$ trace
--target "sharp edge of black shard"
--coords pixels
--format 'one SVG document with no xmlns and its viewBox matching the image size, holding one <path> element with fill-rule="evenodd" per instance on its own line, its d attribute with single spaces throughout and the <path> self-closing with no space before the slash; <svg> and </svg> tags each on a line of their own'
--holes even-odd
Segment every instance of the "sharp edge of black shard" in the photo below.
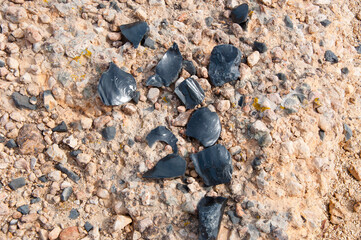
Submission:
<svg viewBox="0 0 361 240">
<path fill-rule="evenodd" d="M 169 178 L 173 178 L 183 176 L 186 170 L 186 161 L 181 157 L 177 154 L 170 154 L 158 161 L 158 163 L 151 169 L 150 170 L 143 174 L 143 178 L 160 179 Z"/>
<path fill-rule="evenodd" d="M 51 130 L 54 132 L 67 132 L 68 130 L 66 123 L 63 121 L 62 122 Z"/>
<path fill-rule="evenodd" d="M 176 88 L 175 91 L 174 91 L 186 107 L 188 109 L 192 109 L 196 107 L 198 105 L 202 103 L 205 97 L 205 94 L 203 90 L 197 81 L 192 78 L 188 78 L 180 83 Z"/>
<path fill-rule="evenodd" d="M 17 92 L 15 92 L 12 94 L 12 98 L 14 102 L 16 107 L 20 109 L 24 109 L 34 110 L 36 109 L 36 105 L 32 105 L 29 101 L 29 97 L 27 96 L 25 96 Z"/>
<path fill-rule="evenodd" d="M 217 113 L 211 111 L 207 108 L 200 108 L 195 111 L 190 118 L 187 125 L 186 131 L 186 135 L 194 138 L 198 140 L 203 146 L 208 147 L 214 145 L 218 139 L 220 135 L 221 131 L 221 125 L 220 120 Z"/>
<path fill-rule="evenodd" d="M 325 60 L 334 64 L 334 63 L 338 63 L 338 57 L 330 50 L 326 50 L 326 51 L 324 55 Z"/>
<path fill-rule="evenodd" d="M 249 8 L 248 4 L 244 3 L 232 9 L 231 14 L 231 18 L 233 22 L 240 24 L 245 23 L 247 21 Z"/>
<path fill-rule="evenodd" d="M 224 212 L 226 206 L 227 198 L 221 197 L 209 197 L 205 196 L 207 197 L 202 198 L 198 204 L 197 207 L 199 223 L 199 240 L 215 240 L 217 239 L 221 223 Z"/>
<path fill-rule="evenodd" d="M 353 133 L 351 129 L 348 125 L 344 123 L 343 126 L 344 130 L 345 140 L 348 141 L 353 135 Z"/>
<path fill-rule="evenodd" d="M 155 142 L 160 141 L 164 142 L 168 144 L 172 147 L 174 153 L 178 153 L 178 149 L 177 144 L 178 140 L 174 134 L 168 129 L 164 126 L 160 126 L 150 131 L 152 132 L 150 132 L 146 137 L 146 140 L 148 144 L 148 146 L 152 147 L 153 146 Z"/>
<path fill-rule="evenodd" d="M 169 86 L 178 79 L 178 77 L 182 68 L 183 57 L 182 56 L 176 43 L 174 43 L 167 51 L 159 62 L 156 67 L 156 74 L 148 78 L 148 79 L 146 83 L 147 86 L 154 86 L 156 87 Z"/>
<path fill-rule="evenodd" d="M 187 71 L 191 76 L 194 75 L 196 75 L 197 71 L 196 73 L 196 69 L 192 61 L 187 60 L 183 60 L 182 65 L 183 69 Z"/>
<path fill-rule="evenodd" d="M 140 92 L 138 91 L 134 91 L 136 92 L 133 92 L 132 96 L 131 96 L 133 101 L 134 101 L 135 104 L 138 104 L 140 97 Z"/>
<path fill-rule="evenodd" d="M 220 184 L 228 183 L 231 181 L 233 169 L 232 164 L 230 153 L 228 151 L 223 145 L 218 144 L 211 147 L 204 149 L 204 150 L 190 156 L 191 159 L 194 164 L 196 172 L 197 172 L 207 186 L 214 186 Z"/>
<path fill-rule="evenodd" d="M 322 141 L 324 140 L 325 135 L 325 131 L 324 131 L 320 129 L 319 132 L 319 136 Z"/>
<path fill-rule="evenodd" d="M 69 178 L 70 179 L 76 183 L 80 180 L 80 178 L 77 174 L 70 170 L 69 170 L 62 165 L 63 164 L 59 164 L 61 163 L 55 165 L 55 168 L 68 176 Z"/>
<path fill-rule="evenodd" d="M 145 37 L 146 37 L 149 31 L 149 27 L 147 23 L 143 21 L 139 21 L 133 23 L 122 25 L 119 27 L 123 36 L 130 42 L 133 44 L 134 48 L 137 48 L 143 39 Z"/>
<path fill-rule="evenodd" d="M 228 82 L 230 82 L 238 79 L 240 75 L 239 68 L 240 62 L 241 64 L 242 54 L 240 50 L 234 46 L 229 44 L 219 45 L 213 48 L 211 53 L 209 66 L 208 71 L 211 83 L 215 86 L 221 86 Z"/>
<path fill-rule="evenodd" d="M 108 70 L 103 73 L 99 81 L 98 88 L 98 92 L 103 103 L 109 106 L 120 105 L 129 102 L 132 98 L 136 89 L 136 82 L 133 76 L 117 67 L 113 62 L 111 62 Z"/>
</svg>

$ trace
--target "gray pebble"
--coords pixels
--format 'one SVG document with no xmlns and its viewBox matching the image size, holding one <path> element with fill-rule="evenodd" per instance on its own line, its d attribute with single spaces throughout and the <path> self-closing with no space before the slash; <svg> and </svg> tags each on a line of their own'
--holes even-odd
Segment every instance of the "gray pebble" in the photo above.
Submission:
<svg viewBox="0 0 361 240">
<path fill-rule="evenodd" d="M 24 215 L 27 215 L 30 211 L 29 205 L 23 205 L 17 208 L 18 213 L 19 212 Z"/>
<path fill-rule="evenodd" d="M 80 214 L 79 214 L 78 210 L 73 208 L 74 209 L 71 209 L 69 216 L 69 218 L 74 220 L 74 219 L 78 218 Z"/>
<path fill-rule="evenodd" d="M 73 191 L 72 187 L 68 187 L 66 188 L 65 188 L 61 194 L 60 198 L 63 202 L 68 200 L 73 192 Z"/>
<path fill-rule="evenodd" d="M 13 190 L 17 190 L 17 189 L 22 187 L 26 185 L 26 183 L 25 178 L 21 177 L 19 178 L 14 179 L 9 183 L 9 187 Z"/>
</svg>

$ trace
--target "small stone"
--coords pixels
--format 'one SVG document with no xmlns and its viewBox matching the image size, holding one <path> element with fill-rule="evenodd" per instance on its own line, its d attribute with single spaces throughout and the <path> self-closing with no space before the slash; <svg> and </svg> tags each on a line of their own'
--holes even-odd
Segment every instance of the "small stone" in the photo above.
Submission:
<svg viewBox="0 0 361 240">
<path fill-rule="evenodd" d="M 55 108 L 57 107 L 57 102 L 53 96 L 50 90 L 46 90 L 48 91 L 44 91 L 43 96 L 44 107 L 48 110 L 46 111 L 51 111 Z"/>
<path fill-rule="evenodd" d="M 69 216 L 69 218 L 73 220 L 78 218 L 80 215 L 79 211 L 78 210 L 73 208 L 74 209 L 71 209 Z"/>
<path fill-rule="evenodd" d="M 361 54 L 361 45 L 358 46 L 354 48 L 356 49 L 356 50 L 358 54 Z"/>
<path fill-rule="evenodd" d="M 260 58 L 260 53 L 257 51 L 254 52 L 247 57 L 247 62 L 250 67 L 252 67 L 257 64 Z"/>
<path fill-rule="evenodd" d="M 81 122 L 82 128 L 86 130 L 91 128 L 93 123 L 93 120 L 90 118 L 85 117 L 81 119 Z"/>
<path fill-rule="evenodd" d="M 233 21 L 234 22 L 239 24 L 243 23 L 247 21 L 249 8 L 248 4 L 244 3 L 232 9 L 231 13 L 231 17 Z"/>
<path fill-rule="evenodd" d="M 67 145 L 73 149 L 75 149 L 78 144 L 77 139 L 73 137 L 75 136 L 71 135 L 68 137 L 63 139 L 63 143 L 67 144 Z"/>
<path fill-rule="evenodd" d="M 326 27 L 330 25 L 331 23 L 331 21 L 327 19 L 324 20 L 320 22 L 322 26 Z"/>
<path fill-rule="evenodd" d="M 131 223 L 132 223 L 132 219 L 131 218 L 127 216 L 122 216 L 123 215 L 119 216 L 116 216 L 116 220 L 115 220 L 113 228 L 115 232 L 123 230 L 125 227 Z"/>
<path fill-rule="evenodd" d="M 11 139 L 10 140 L 6 142 L 5 146 L 9 148 L 14 148 L 18 147 L 17 142 L 16 144 L 15 140 Z"/>
<path fill-rule="evenodd" d="M 40 21 L 45 24 L 50 23 L 51 19 L 47 14 L 41 14 L 39 17 Z"/>
<path fill-rule="evenodd" d="M 62 231 L 59 236 L 59 239 L 62 240 L 78 240 L 80 236 L 78 229 L 76 226 L 72 226 L 74 227 L 69 227 L 63 230 Z"/>
<path fill-rule="evenodd" d="M 22 22 L 26 20 L 28 16 L 26 11 L 25 8 L 16 6 L 11 6 L 7 8 L 5 14 L 5 18 L 10 21 L 14 23 L 18 23 Z"/>
<path fill-rule="evenodd" d="M 84 225 L 85 230 L 89 233 L 93 228 L 93 225 L 87 221 L 86 221 Z"/>
<path fill-rule="evenodd" d="M 222 112 L 222 113 L 227 111 L 228 110 L 229 110 L 231 105 L 229 100 L 218 100 L 215 104 L 216 109 L 220 112 Z"/>
<path fill-rule="evenodd" d="M 345 75 L 347 75 L 349 73 L 349 69 L 346 67 L 345 67 L 341 69 L 341 73 Z"/>
<path fill-rule="evenodd" d="M 29 97 L 23 95 L 17 92 L 15 92 L 12 94 L 12 98 L 14 102 L 16 107 L 20 109 L 26 108 L 27 109 L 34 110 L 36 109 L 36 105 L 34 105 L 30 104 L 29 99 Z"/>
<path fill-rule="evenodd" d="M 125 114 L 129 115 L 132 115 L 136 113 L 137 111 L 137 109 L 134 104 L 129 103 L 125 104 L 122 108 L 122 110 Z"/>
<path fill-rule="evenodd" d="M 62 192 L 60 198 L 62 202 L 63 200 L 63 202 L 68 200 L 73 192 L 73 191 L 72 187 L 66 187 Z"/>
<path fill-rule="evenodd" d="M 33 44 L 41 41 L 42 40 L 42 36 L 40 31 L 37 27 L 33 25 L 29 25 L 26 30 L 26 40 Z"/>
<path fill-rule="evenodd" d="M 29 214 L 30 210 L 29 205 L 23 205 L 17 208 L 18 213 L 19 211 L 22 215 L 26 215 Z"/>
<path fill-rule="evenodd" d="M 45 183 L 49 181 L 48 180 L 46 176 L 47 175 L 43 175 L 38 178 L 41 182 Z"/>
<path fill-rule="evenodd" d="M 54 161 L 64 163 L 67 161 L 67 157 L 65 152 L 62 149 L 61 150 L 57 144 L 53 144 L 48 148 L 46 152 L 49 157 Z"/>
<path fill-rule="evenodd" d="M 345 141 L 348 141 L 353 135 L 351 128 L 346 124 L 345 123 L 343 124 L 345 139 Z"/>
<path fill-rule="evenodd" d="M 157 88 L 152 88 L 150 89 L 149 89 L 148 93 L 147 98 L 150 102 L 154 104 L 156 102 L 157 102 L 160 92 L 161 91 Z"/>
<path fill-rule="evenodd" d="M 134 48 L 137 48 L 144 37 L 144 36 L 148 34 L 149 30 L 149 27 L 147 23 L 143 21 L 139 21 L 134 23 L 122 25 L 119 27 L 122 33 L 122 34 L 127 40 L 133 44 Z"/>
<path fill-rule="evenodd" d="M 19 178 L 14 179 L 8 184 L 11 189 L 13 190 L 17 190 L 17 189 L 22 187 L 26 185 L 26 183 L 25 178 L 21 177 Z"/>
<path fill-rule="evenodd" d="M 61 232 L 61 228 L 57 226 L 49 233 L 48 238 L 49 236 L 49 240 L 56 240 L 59 236 Z"/>
<path fill-rule="evenodd" d="M 110 141 L 114 139 L 116 134 L 116 128 L 112 126 L 108 127 L 107 127 L 103 129 L 101 133 L 102 133 L 103 139 L 107 141 Z"/>
<path fill-rule="evenodd" d="M 105 189 L 101 188 L 100 187 L 97 191 L 97 196 L 100 198 L 104 199 L 108 199 L 110 196 L 109 192 Z"/>
<path fill-rule="evenodd" d="M 285 16 L 284 20 L 286 27 L 293 29 L 293 23 L 290 17 L 288 15 L 286 16 Z"/>
<path fill-rule="evenodd" d="M 187 124 L 190 117 L 192 113 L 192 111 L 188 111 L 186 112 L 182 112 L 172 121 L 172 125 L 175 126 L 179 126 L 183 127 Z"/>
<path fill-rule="evenodd" d="M 349 171 L 356 180 L 361 181 L 361 166 L 356 164 L 352 164 L 349 168 Z"/>
<path fill-rule="evenodd" d="M 42 200 L 38 197 L 34 198 L 33 197 L 30 201 L 30 204 L 34 204 L 39 202 Z"/>
<path fill-rule="evenodd" d="M 66 174 L 69 178 L 70 179 L 76 183 L 78 182 L 80 178 L 77 174 L 70 170 L 69 170 L 66 168 L 61 164 L 57 164 L 56 166 L 55 164 L 55 168 Z"/>
<path fill-rule="evenodd" d="M 10 57 L 8 58 L 7 59 L 7 64 L 10 69 L 18 69 L 19 67 L 19 62 L 15 59 Z"/>
<path fill-rule="evenodd" d="M 51 130 L 54 132 L 67 132 L 68 130 L 66 123 L 63 121 L 62 122 Z"/>
<path fill-rule="evenodd" d="M 144 9 L 140 7 L 136 9 L 135 13 L 138 18 L 143 21 L 147 19 L 147 13 L 143 10 Z"/>
<path fill-rule="evenodd" d="M 354 211 L 357 213 L 361 212 L 361 203 L 359 202 L 355 204 L 354 207 Z"/>
<path fill-rule="evenodd" d="M 75 150 L 70 152 L 70 156 L 75 157 L 76 157 L 81 153 L 83 152 L 80 150 Z"/>
<path fill-rule="evenodd" d="M 253 46 L 253 50 L 258 51 L 260 53 L 265 53 L 267 51 L 267 47 L 265 43 L 260 43 L 262 42 L 255 41 Z"/>
<path fill-rule="evenodd" d="M 334 63 L 338 63 L 338 57 L 330 50 L 326 50 L 326 51 L 324 55 L 325 60 L 334 64 Z"/>
<path fill-rule="evenodd" d="M 146 229 L 152 225 L 153 225 L 153 221 L 149 218 L 144 218 L 146 219 L 143 219 L 139 221 L 138 222 L 138 227 L 140 232 L 144 232 Z"/>
<path fill-rule="evenodd" d="M 113 41 L 117 41 L 121 40 L 121 34 L 117 32 L 111 32 L 107 35 L 109 39 L 109 40 Z"/>
<path fill-rule="evenodd" d="M 52 181 L 57 182 L 61 180 L 61 172 L 59 171 L 53 171 L 48 174 L 48 179 Z"/>
<path fill-rule="evenodd" d="M 144 46 L 149 48 L 151 49 L 155 49 L 155 41 L 150 38 L 151 37 L 146 37 L 143 44 Z"/>
<path fill-rule="evenodd" d="M 227 210 L 227 215 L 228 215 L 230 219 L 233 224 L 238 225 L 240 222 L 241 221 L 239 217 L 237 217 L 234 211 L 230 210 L 228 212 Z"/>
<path fill-rule="evenodd" d="M 91 155 L 85 153 L 81 153 L 77 155 L 77 162 L 82 165 L 84 165 L 88 164 L 91 160 Z"/>
</svg>

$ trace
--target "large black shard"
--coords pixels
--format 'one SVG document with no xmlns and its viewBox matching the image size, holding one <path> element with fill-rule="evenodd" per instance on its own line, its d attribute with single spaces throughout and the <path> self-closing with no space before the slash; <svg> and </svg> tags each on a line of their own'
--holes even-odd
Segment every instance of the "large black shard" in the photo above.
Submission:
<svg viewBox="0 0 361 240">
<path fill-rule="evenodd" d="M 192 109 L 199 104 L 201 104 L 205 97 L 205 94 L 199 83 L 192 78 L 189 78 L 181 82 L 175 90 L 176 94 L 185 105 L 187 109 Z"/>
<path fill-rule="evenodd" d="M 213 48 L 210 59 L 209 68 L 208 70 L 211 83 L 215 86 L 221 86 L 226 83 L 236 80 L 240 76 L 239 67 L 241 62 L 242 54 L 240 50 L 232 45 L 226 44 L 224 45 L 219 45 Z"/>
<path fill-rule="evenodd" d="M 136 89 L 136 82 L 134 78 L 131 74 L 125 72 L 119 68 L 112 62 L 111 62 L 108 70 L 102 74 L 98 86 L 98 92 L 102 101 L 106 105 L 120 105 L 129 102 L 132 98 Z"/>
<path fill-rule="evenodd" d="M 130 42 L 133 44 L 134 48 L 137 48 L 142 40 L 147 35 L 149 31 L 149 27 L 147 23 L 143 21 L 139 21 L 134 23 L 122 25 L 119 27 L 121 31 L 123 36 Z"/>
<path fill-rule="evenodd" d="M 147 80 L 146 85 L 149 86 L 153 86 L 157 87 L 166 86 L 168 87 L 171 84 L 176 81 L 182 68 L 183 57 L 182 56 L 176 43 L 174 43 L 167 51 L 162 58 L 156 67 L 156 74 L 152 76 Z"/>
<path fill-rule="evenodd" d="M 192 137 L 200 141 L 203 146 L 208 147 L 213 145 L 218 139 L 220 135 L 221 131 L 221 125 L 220 120 L 216 112 L 212 112 L 207 108 L 200 108 L 193 113 L 187 125 L 186 134 L 187 136 Z"/>
<path fill-rule="evenodd" d="M 204 182 L 208 186 L 212 186 L 225 183 L 229 183 L 231 181 L 233 169 L 230 154 L 226 148 L 222 145 L 218 144 L 211 147 L 204 149 L 204 150 L 190 156 L 190 157 L 194 164 L 196 172 L 201 176 Z"/>
<path fill-rule="evenodd" d="M 231 13 L 231 17 L 233 21 L 234 22 L 240 24 L 241 24 L 247 21 L 249 8 L 248 4 L 244 3 L 232 9 Z"/>
<path fill-rule="evenodd" d="M 226 206 L 227 198 L 221 197 L 211 197 L 205 196 L 207 197 L 202 198 L 198 204 L 197 207 L 199 222 L 199 240 L 216 240 L 218 235 L 222 219 L 224 212 Z"/>
<path fill-rule="evenodd" d="M 145 178 L 159 179 L 168 178 L 173 178 L 183 176 L 186 170 L 186 161 L 181 157 L 177 154 L 170 154 L 158 161 L 158 163 L 151 169 L 142 175 Z"/>
<path fill-rule="evenodd" d="M 147 136 L 146 139 L 149 146 L 152 147 L 156 141 L 162 141 L 168 144 L 172 147 L 174 153 L 176 153 L 178 152 L 177 143 L 178 140 L 174 134 L 168 129 L 164 126 L 159 126 L 151 131 Z"/>
</svg>

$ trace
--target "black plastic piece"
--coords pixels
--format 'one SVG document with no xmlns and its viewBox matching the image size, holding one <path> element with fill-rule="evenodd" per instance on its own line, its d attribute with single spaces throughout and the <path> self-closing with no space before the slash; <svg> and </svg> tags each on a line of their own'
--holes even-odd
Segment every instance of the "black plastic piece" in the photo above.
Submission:
<svg viewBox="0 0 361 240">
<path fill-rule="evenodd" d="M 179 84 L 175 91 L 176 94 L 185 105 L 187 109 L 191 109 L 195 108 L 198 104 L 201 104 L 205 97 L 205 94 L 203 90 L 197 81 L 192 78 L 188 78 Z"/>
<path fill-rule="evenodd" d="M 152 147 L 156 141 L 162 141 L 168 144 L 172 147 L 174 153 L 178 153 L 178 149 L 177 144 L 178 140 L 174 134 L 168 129 L 164 126 L 159 126 L 151 131 L 147 136 L 146 139 L 149 146 Z"/>
<path fill-rule="evenodd" d="M 143 178 L 161 179 L 166 178 L 173 178 L 183 176 L 186 170 L 186 161 L 181 157 L 177 154 L 170 154 L 160 160 L 159 161 L 152 169 L 143 174 Z"/>
</svg>

